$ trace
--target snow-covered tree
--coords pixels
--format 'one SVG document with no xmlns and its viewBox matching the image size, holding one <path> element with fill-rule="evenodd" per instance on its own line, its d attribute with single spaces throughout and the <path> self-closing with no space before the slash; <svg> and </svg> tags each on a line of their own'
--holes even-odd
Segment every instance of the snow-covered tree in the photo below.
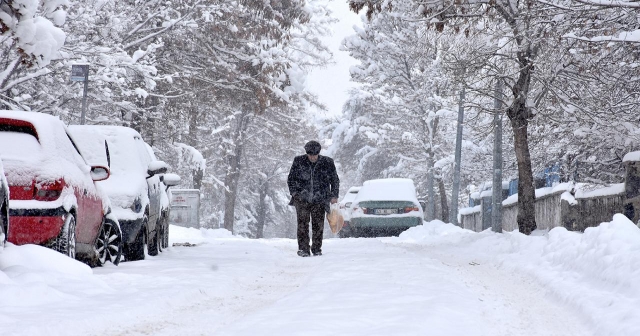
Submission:
<svg viewBox="0 0 640 336">
<path fill-rule="evenodd" d="M 60 27 L 65 23 L 68 0 L 23 1 L 17 0 L 2 0 L 0 6 L 0 108 L 24 110 L 31 107 L 23 102 L 32 99 L 31 84 L 34 80 L 46 75 L 52 71 L 48 66 L 51 61 L 61 57 L 60 51 L 65 41 L 66 35 Z"/>
<path fill-rule="evenodd" d="M 585 14 L 584 2 L 591 6 L 599 6 L 594 2 L 550 1 L 534 0 L 463 1 L 443 0 L 427 2 L 415 1 L 424 17 L 425 26 L 439 32 L 445 32 L 447 27 L 465 34 L 474 39 L 481 37 L 486 46 L 477 50 L 473 64 L 491 78 L 502 81 L 506 84 L 505 109 L 511 125 L 519 178 L 518 220 L 520 231 L 527 234 L 535 229 L 533 169 L 531 156 L 530 137 L 532 121 L 537 119 L 542 111 L 552 110 L 553 114 L 546 114 L 550 118 L 555 117 L 564 126 L 561 133 L 571 127 L 558 111 L 576 111 L 577 102 L 553 107 L 553 101 L 562 102 L 552 92 L 565 95 L 563 89 L 571 84 L 559 74 L 563 72 L 570 73 L 574 80 L 587 84 L 584 89 L 589 90 L 596 84 L 591 74 L 602 69 L 598 64 L 598 52 L 589 51 L 585 53 L 587 62 L 566 62 L 574 56 L 582 53 L 567 45 L 588 36 L 591 43 L 595 32 L 615 38 L 617 31 L 623 31 L 616 39 L 622 36 L 629 37 L 637 28 L 637 21 L 629 26 L 629 22 L 624 15 Z M 366 7 L 369 17 L 378 11 L 390 10 L 398 5 L 399 1 L 379 0 L 350 0 L 351 7 L 356 11 Z M 620 94 L 615 101 L 619 104 L 633 104 L 638 101 L 635 94 Z M 487 97 L 493 97 L 492 89 L 489 85 L 483 94 Z M 626 73 L 626 79 L 638 78 L 632 73 Z M 552 130 L 545 129 L 545 137 L 553 134 Z M 610 93 L 617 90 L 611 87 L 606 91 Z M 581 100 L 583 95 L 575 95 L 576 99 Z M 579 71 L 571 68 L 575 65 Z M 539 124 L 546 124 L 546 119 Z M 606 55 L 612 56 L 607 50 Z"/>
</svg>

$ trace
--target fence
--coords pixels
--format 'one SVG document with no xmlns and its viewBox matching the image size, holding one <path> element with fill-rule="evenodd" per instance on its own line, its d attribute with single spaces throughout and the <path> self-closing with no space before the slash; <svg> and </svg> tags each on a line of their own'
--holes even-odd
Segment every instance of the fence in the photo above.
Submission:
<svg viewBox="0 0 640 336">
<path fill-rule="evenodd" d="M 599 193 L 593 193 L 590 197 L 588 192 L 581 196 L 579 191 L 576 198 L 565 189 L 556 190 L 549 192 L 550 187 L 536 190 L 535 217 L 538 229 L 546 230 L 561 226 L 573 231 L 583 231 L 588 227 L 595 227 L 601 223 L 610 221 L 615 213 L 622 213 L 625 199 L 624 188 L 619 185 L 614 185 Z M 484 211 L 482 205 L 471 208 L 460 209 L 462 228 L 479 232 L 483 230 L 483 217 L 491 214 Z M 518 229 L 517 220 L 518 208 L 514 199 L 508 199 L 503 202 L 502 213 L 502 225 L 503 231 L 512 231 Z M 483 203 L 487 201 L 483 199 Z"/>
</svg>

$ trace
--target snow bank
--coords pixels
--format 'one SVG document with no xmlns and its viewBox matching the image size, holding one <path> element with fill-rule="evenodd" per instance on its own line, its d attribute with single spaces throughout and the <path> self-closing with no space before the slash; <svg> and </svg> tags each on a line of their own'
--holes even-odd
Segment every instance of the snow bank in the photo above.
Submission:
<svg viewBox="0 0 640 336">
<path fill-rule="evenodd" d="M 94 277 L 92 269 L 80 262 L 47 248 L 35 245 L 26 245 L 18 246 L 9 243 L 0 253 L 0 294 L 2 304 L 0 307 L 11 309 L 30 309 L 36 307 L 50 306 L 52 311 L 64 303 L 76 302 L 77 296 L 89 293 L 109 293 L 113 290 L 102 281 Z M 4 321 L 9 322 L 0 313 L 0 326 Z"/>
<path fill-rule="evenodd" d="M 170 225 L 170 246 L 174 243 L 183 243 L 200 244 L 210 239 L 225 238 L 230 238 L 247 239 L 241 237 L 235 236 L 229 231 L 225 229 L 186 228 L 184 227 L 174 225 Z"/>
<path fill-rule="evenodd" d="M 496 263 L 500 266 L 531 274 L 539 281 L 554 295 L 568 304 L 578 309 L 589 318 L 597 335 L 640 335 L 640 310 L 632 308 L 640 307 L 640 229 L 621 214 L 616 214 L 611 222 L 603 223 L 597 227 L 586 229 L 584 233 L 568 231 L 564 228 L 555 228 L 549 231 L 548 235 L 534 236 L 526 236 L 516 231 L 500 234 L 488 230 L 477 233 L 437 221 L 427 222 L 421 226 L 410 229 L 401 234 L 399 238 L 402 243 L 411 243 L 425 245 L 448 245 L 462 249 L 464 253 L 484 262 Z"/>
<path fill-rule="evenodd" d="M 64 273 L 65 274 L 80 276 L 85 275 L 91 275 L 92 271 L 90 267 L 82 263 L 72 259 L 60 253 L 41 246 L 28 244 L 20 246 L 16 246 L 7 242 L 7 246 L 0 255 L 0 270 L 4 271 L 11 268 L 23 268 L 35 271 Z"/>
<path fill-rule="evenodd" d="M 448 224 L 438 220 L 435 220 L 430 222 L 426 222 L 422 225 L 414 227 L 400 234 L 399 238 L 404 241 L 425 244 L 434 244 L 446 240 L 450 243 L 458 243 L 467 235 L 476 233 L 470 230 L 464 229 L 454 225 Z"/>
</svg>

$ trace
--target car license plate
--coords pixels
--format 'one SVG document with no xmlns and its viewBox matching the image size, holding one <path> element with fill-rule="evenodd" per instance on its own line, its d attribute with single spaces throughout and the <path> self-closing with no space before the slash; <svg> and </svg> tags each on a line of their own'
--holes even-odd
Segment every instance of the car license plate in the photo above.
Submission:
<svg viewBox="0 0 640 336">
<path fill-rule="evenodd" d="M 375 214 L 380 215 L 397 214 L 397 209 L 375 209 Z"/>
</svg>

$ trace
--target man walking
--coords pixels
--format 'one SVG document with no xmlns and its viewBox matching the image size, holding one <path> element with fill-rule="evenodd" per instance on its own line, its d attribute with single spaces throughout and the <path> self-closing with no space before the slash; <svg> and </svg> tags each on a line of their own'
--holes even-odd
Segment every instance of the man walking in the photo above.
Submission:
<svg viewBox="0 0 640 336">
<path fill-rule="evenodd" d="M 311 252 L 315 256 L 321 256 L 322 243 L 325 213 L 329 213 L 330 203 L 336 203 L 339 195 L 339 178 L 332 158 L 319 155 L 322 146 L 316 141 L 309 141 L 304 147 L 306 154 L 295 157 L 288 176 L 288 186 L 292 198 L 289 204 L 295 206 L 297 215 L 297 223 L 298 255 L 302 257 L 310 257 L 309 234 L 309 220 L 312 224 L 312 239 Z"/>
</svg>

